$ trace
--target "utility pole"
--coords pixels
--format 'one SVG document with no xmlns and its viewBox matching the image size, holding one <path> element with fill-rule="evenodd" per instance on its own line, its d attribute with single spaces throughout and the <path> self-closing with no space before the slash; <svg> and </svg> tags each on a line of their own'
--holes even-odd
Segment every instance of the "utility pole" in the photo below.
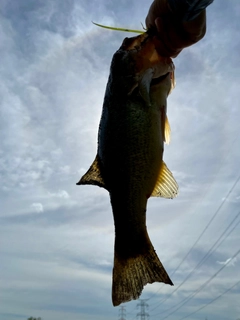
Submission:
<svg viewBox="0 0 240 320">
<path fill-rule="evenodd" d="M 124 306 L 121 306 L 119 312 L 119 320 L 126 320 L 126 311 Z"/>
<path fill-rule="evenodd" d="M 146 301 L 146 299 L 140 299 L 138 305 L 137 303 L 137 307 L 140 307 L 140 312 L 138 313 L 137 314 L 138 319 L 140 316 L 140 320 L 148 320 L 149 316 L 149 314 L 144 310 L 148 308 L 148 304 L 144 301 Z"/>
</svg>

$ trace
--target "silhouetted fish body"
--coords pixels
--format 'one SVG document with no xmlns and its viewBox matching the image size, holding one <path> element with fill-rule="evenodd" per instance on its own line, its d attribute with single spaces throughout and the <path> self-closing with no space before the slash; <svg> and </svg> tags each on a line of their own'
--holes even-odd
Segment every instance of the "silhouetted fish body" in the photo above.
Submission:
<svg viewBox="0 0 240 320">
<path fill-rule="evenodd" d="M 164 141 L 168 142 L 170 137 L 170 129 L 166 115 L 167 97 L 173 85 L 173 78 L 174 67 L 170 58 L 162 58 L 156 52 L 153 39 L 147 34 L 132 38 L 126 38 L 118 51 L 114 54 L 111 65 L 110 74 L 106 90 L 99 129 L 97 157 L 88 171 L 81 179 L 78 184 L 93 184 L 107 189 L 110 195 L 115 225 L 115 250 L 113 274 L 112 297 L 114 306 L 139 297 L 145 284 L 156 282 L 162 282 L 172 285 L 172 282 L 155 252 L 148 235 L 146 225 L 146 211 L 147 201 L 150 196 L 158 196 L 168 198 L 176 197 L 178 190 L 178 186 L 170 171 L 162 160 L 164 145 Z"/>
</svg>

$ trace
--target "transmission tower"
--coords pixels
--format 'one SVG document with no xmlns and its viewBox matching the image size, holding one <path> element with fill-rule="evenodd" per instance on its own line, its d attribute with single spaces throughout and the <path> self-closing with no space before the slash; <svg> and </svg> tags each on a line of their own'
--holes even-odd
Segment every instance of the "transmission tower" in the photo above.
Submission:
<svg viewBox="0 0 240 320">
<path fill-rule="evenodd" d="M 144 310 L 147 309 L 148 309 L 148 304 L 144 301 L 147 299 L 140 299 L 138 305 L 137 303 L 137 307 L 140 307 L 140 311 L 141 312 L 137 313 L 138 320 L 140 317 L 140 320 L 148 320 L 149 316 L 149 314 Z"/>
<path fill-rule="evenodd" d="M 126 320 L 126 311 L 124 306 L 121 306 L 119 312 L 119 320 Z"/>
</svg>

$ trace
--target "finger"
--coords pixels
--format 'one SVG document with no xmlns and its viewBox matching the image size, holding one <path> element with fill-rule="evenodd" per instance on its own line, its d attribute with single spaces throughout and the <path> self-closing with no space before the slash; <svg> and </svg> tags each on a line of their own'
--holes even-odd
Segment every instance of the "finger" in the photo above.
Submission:
<svg viewBox="0 0 240 320">
<path fill-rule="evenodd" d="M 158 33 L 157 38 L 160 41 L 156 41 L 155 45 L 156 45 L 157 50 L 161 55 L 171 57 L 176 57 L 181 51 L 184 48 L 185 44 L 185 38 L 181 33 L 179 30 L 181 29 L 177 22 L 172 19 L 163 17 L 158 17 L 155 21 L 156 28 Z"/>
<path fill-rule="evenodd" d="M 170 11 L 167 0 L 154 0 L 149 9 L 148 15 L 147 16 L 145 20 L 146 25 L 147 29 L 156 29 L 155 20 L 157 17 L 166 15 L 170 13 Z"/>
<path fill-rule="evenodd" d="M 203 10 L 195 19 L 188 21 L 184 21 L 182 22 L 182 26 L 184 30 L 188 35 L 190 43 L 190 45 L 197 42 L 203 38 L 206 32 L 206 10 Z"/>
</svg>

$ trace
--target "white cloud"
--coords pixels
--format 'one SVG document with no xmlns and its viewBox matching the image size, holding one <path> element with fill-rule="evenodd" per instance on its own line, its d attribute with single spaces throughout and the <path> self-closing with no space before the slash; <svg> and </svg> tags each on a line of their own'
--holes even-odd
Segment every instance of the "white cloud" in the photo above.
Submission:
<svg viewBox="0 0 240 320">
<path fill-rule="evenodd" d="M 37 213 L 43 212 L 44 210 L 42 203 L 34 203 L 30 206 L 32 206 L 32 208 L 34 208 Z"/>
<path fill-rule="evenodd" d="M 98 126 L 111 57 L 120 44 L 123 38 L 132 34 L 109 31 L 92 26 L 91 20 L 110 25 L 140 28 L 151 1 L 140 2 L 121 0 L 105 1 L 70 0 L 62 3 L 52 0 L 41 2 L 12 0 L 2 2 L 0 15 L 1 53 L 0 84 L 1 110 L 0 168 L 1 240 L 4 244 L 1 248 L 2 273 L 7 290 L 1 290 L 0 317 L 9 320 L 18 317 L 5 315 L 18 313 L 40 316 L 44 319 L 113 319 L 118 313 L 111 305 L 111 273 L 114 245 L 114 226 L 109 198 L 105 190 L 92 186 L 74 186 L 90 166 L 96 154 Z M 204 229 L 232 185 L 239 167 L 239 125 L 240 111 L 238 107 L 239 95 L 239 16 L 239 0 L 232 0 L 228 7 L 223 0 L 216 0 L 208 9 L 208 32 L 201 42 L 183 51 L 175 61 L 177 85 L 168 100 L 168 111 L 172 132 L 171 144 L 165 148 L 164 159 L 180 185 L 179 197 L 173 200 L 150 199 L 147 214 L 147 225 L 151 240 L 165 267 L 170 273 L 177 266 Z M 218 249 L 219 256 L 213 255 L 164 305 L 171 310 L 182 298 L 195 290 L 223 265 L 236 266 L 238 261 L 222 258 L 233 255 L 239 243 L 239 231 L 235 230 Z M 239 200 L 239 186 L 235 186 L 237 193 L 233 193 L 209 228 L 173 278 L 175 288 L 201 259 L 232 218 L 237 206 L 231 199 Z M 170 319 L 176 320 L 200 303 L 198 298 L 209 299 L 224 291 L 234 281 L 240 277 L 239 268 L 224 268 L 223 272 L 211 282 L 211 286 L 199 294 L 190 306 L 186 306 Z M 231 296 L 231 308 L 225 311 L 229 318 L 235 319 L 238 307 L 239 293 L 234 291 L 223 297 L 223 303 L 210 305 L 207 310 L 211 320 L 223 320 L 224 313 L 219 312 L 221 305 L 227 308 Z M 148 298 L 148 292 L 160 292 L 148 301 L 151 307 L 172 292 L 173 288 L 156 283 L 143 292 L 143 297 Z M 126 304 L 128 312 L 131 308 L 135 317 L 136 301 Z M 154 312 L 162 312 L 161 302 Z M 199 318 L 205 318 L 205 313 L 199 314 Z M 67 314 L 62 305 L 69 307 Z"/>
<path fill-rule="evenodd" d="M 67 191 L 63 190 L 60 190 L 54 193 L 49 192 L 48 194 L 52 197 L 67 199 L 70 197 Z"/>
<path fill-rule="evenodd" d="M 225 261 L 217 261 L 218 264 L 222 265 L 226 265 L 227 267 L 234 266 L 235 266 L 235 265 L 238 260 L 236 257 L 234 258 L 229 258 Z"/>
<path fill-rule="evenodd" d="M 60 167 L 60 173 L 67 174 L 71 173 L 70 172 L 70 166 L 69 165 L 65 165 L 65 166 Z"/>
</svg>

